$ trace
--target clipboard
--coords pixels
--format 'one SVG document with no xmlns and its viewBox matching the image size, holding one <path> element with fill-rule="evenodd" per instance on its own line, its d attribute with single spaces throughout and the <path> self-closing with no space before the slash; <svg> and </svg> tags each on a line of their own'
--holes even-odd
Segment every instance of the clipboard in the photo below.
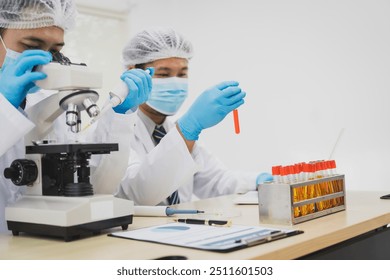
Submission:
<svg viewBox="0 0 390 280">
<path fill-rule="evenodd" d="M 213 226 L 175 223 L 169 223 L 161 225 L 133 230 L 110 233 L 108 236 L 156 243 L 183 247 L 224 253 L 259 245 L 303 233 L 303 231 L 292 229 L 287 229 L 269 228 L 258 226 L 251 226 L 233 225 L 229 227 Z"/>
</svg>

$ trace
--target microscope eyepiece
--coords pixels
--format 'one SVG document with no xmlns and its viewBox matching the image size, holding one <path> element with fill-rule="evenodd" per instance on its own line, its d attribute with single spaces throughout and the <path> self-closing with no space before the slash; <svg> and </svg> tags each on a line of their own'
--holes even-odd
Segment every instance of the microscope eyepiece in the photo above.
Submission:
<svg viewBox="0 0 390 280">
<path fill-rule="evenodd" d="M 57 52 L 52 54 L 53 58 L 53 62 L 57 62 L 63 65 L 70 65 L 71 63 L 70 59 L 65 56 L 60 52 Z"/>
</svg>

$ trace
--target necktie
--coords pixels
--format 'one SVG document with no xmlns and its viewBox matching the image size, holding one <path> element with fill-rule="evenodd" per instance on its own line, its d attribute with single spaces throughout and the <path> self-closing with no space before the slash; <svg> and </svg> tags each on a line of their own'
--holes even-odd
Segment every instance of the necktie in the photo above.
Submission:
<svg viewBox="0 0 390 280">
<path fill-rule="evenodd" d="M 162 138 L 166 135 L 166 131 L 163 126 L 156 126 L 153 132 L 152 136 L 157 146 L 159 144 Z"/>
<path fill-rule="evenodd" d="M 166 135 L 166 131 L 163 126 L 156 126 L 152 134 L 152 136 L 157 146 L 159 144 L 162 138 Z M 167 199 L 169 204 L 171 205 L 180 203 L 180 199 L 178 193 L 178 192 L 176 189 Z"/>
</svg>

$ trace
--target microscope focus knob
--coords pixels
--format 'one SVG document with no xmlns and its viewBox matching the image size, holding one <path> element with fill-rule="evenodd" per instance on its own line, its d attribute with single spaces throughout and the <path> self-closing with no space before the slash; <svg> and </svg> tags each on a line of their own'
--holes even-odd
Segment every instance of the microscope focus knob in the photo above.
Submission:
<svg viewBox="0 0 390 280">
<path fill-rule="evenodd" d="M 34 161 L 26 159 L 17 159 L 12 162 L 10 167 L 9 167 L 4 170 L 4 174 L 5 178 L 10 179 L 15 185 L 19 186 L 32 184 L 37 178 L 38 176 L 38 169 L 36 164 Z"/>
</svg>

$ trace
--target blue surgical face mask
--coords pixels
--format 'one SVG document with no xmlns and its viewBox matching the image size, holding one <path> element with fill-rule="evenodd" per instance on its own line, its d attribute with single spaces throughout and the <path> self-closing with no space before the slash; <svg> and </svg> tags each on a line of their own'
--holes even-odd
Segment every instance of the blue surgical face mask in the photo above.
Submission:
<svg viewBox="0 0 390 280">
<path fill-rule="evenodd" d="M 21 54 L 21 53 L 14 51 L 10 49 L 6 49 L 6 54 L 2 67 L 6 66 L 8 64 L 14 64 L 17 59 Z"/>
<path fill-rule="evenodd" d="M 155 110 L 165 115 L 173 115 L 178 112 L 178 111 L 188 95 L 188 78 L 183 78 L 172 77 L 168 78 L 152 78 L 152 89 L 151 94 L 146 104 Z"/>
<path fill-rule="evenodd" d="M 13 64 L 21 54 L 21 53 L 14 51 L 6 47 L 6 46 L 2 38 L 2 36 L 0 36 L 0 40 L 2 44 L 6 51 L 6 55 L 3 62 L 2 68 L 6 66 L 8 64 Z"/>
</svg>

